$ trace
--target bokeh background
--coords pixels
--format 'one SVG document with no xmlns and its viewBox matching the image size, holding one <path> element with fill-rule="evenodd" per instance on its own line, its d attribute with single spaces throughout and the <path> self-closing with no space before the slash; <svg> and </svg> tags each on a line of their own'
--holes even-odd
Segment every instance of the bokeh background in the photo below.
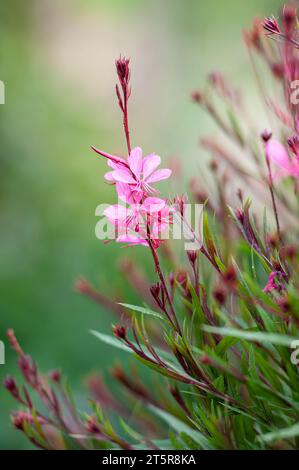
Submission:
<svg viewBox="0 0 299 470">
<path fill-rule="evenodd" d="M 43 370 L 61 367 L 68 376 L 77 398 L 83 401 L 84 388 L 81 381 L 90 370 L 101 370 L 109 382 L 108 371 L 121 354 L 100 343 L 87 331 L 92 328 L 108 333 L 115 318 L 111 313 L 75 293 L 74 282 L 81 275 L 89 279 L 103 292 L 109 295 L 116 291 L 120 299 L 137 304 L 138 299 L 119 271 L 120 260 L 127 257 L 139 261 L 147 256 L 142 247 L 129 251 L 113 244 L 106 246 L 95 237 L 95 209 L 98 204 L 114 202 L 114 192 L 102 181 L 106 164 L 88 149 L 93 144 L 117 154 L 125 151 L 120 115 L 114 94 L 115 76 L 114 61 L 121 53 L 131 57 L 133 92 L 130 105 L 130 120 L 133 144 L 142 146 L 145 152 L 156 151 L 166 160 L 174 156 L 181 160 L 182 173 L 175 190 L 185 189 L 191 174 L 201 170 L 202 152 L 198 146 L 198 137 L 211 128 L 211 122 L 189 100 L 190 91 L 203 83 L 205 75 L 211 70 L 223 70 L 236 84 L 244 89 L 253 109 L 256 101 L 256 89 L 247 54 L 241 38 L 242 29 L 248 26 L 254 16 L 276 14 L 281 3 L 277 0 L 215 0 L 211 2 L 192 0 L 15 0 L 6 3 L 2 0 L 0 6 L 0 78 L 6 85 L 6 103 L 0 107 L 0 337 L 6 344 L 6 365 L 0 366 L 0 379 L 16 372 L 15 357 L 7 345 L 4 331 L 13 326 L 24 349 L 34 356 Z M 9 424 L 9 411 L 15 404 L 1 386 L 0 393 L 0 449 L 20 449 L 30 447 L 22 435 Z"/>
</svg>

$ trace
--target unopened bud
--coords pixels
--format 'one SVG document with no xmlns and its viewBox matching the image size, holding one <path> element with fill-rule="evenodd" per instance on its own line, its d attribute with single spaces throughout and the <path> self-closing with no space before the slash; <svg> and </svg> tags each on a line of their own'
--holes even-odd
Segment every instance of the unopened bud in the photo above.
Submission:
<svg viewBox="0 0 299 470">
<path fill-rule="evenodd" d="M 113 332 L 116 337 L 120 339 L 126 339 L 127 332 L 127 328 L 125 326 L 121 325 L 114 325 L 113 328 Z"/>
<path fill-rule="evenodd" d="M 263 23 L 263 27 L 270 35 L 273 34 L 279 34 L 280 32 L 280 30 L 277 22 L 274 16 L 273 16 L 265 19 Z"/>
<path fill-rule="evenodd" d="M 232 284 L 236 281 L 237 277 L 235 269 L 231 264 L 227 269 L 224 274 L 224 278 L 227 283 Z"/>
<path fill-rule="evenodd" d="M 296 21 L 296 9 L 294 6 L 290 5 L 285 5 L 283 9 L 283 22 L 284 32 L 288 34 L 290 34 L 295 25 Z"/>
<path fill-rule="evenodd" d="M 266 143 L 271 139 L 272 135 L 272 133 L 266 129 L 262 132 L 261 137 L 265 144 Z"/>
<path fill-rule="evenodd" d="M 16 398 L 20 397 L 19 396 L 19 390 L 17 386 L 16 382 L 14 378 L 10 376 L 7 376 L 4 381 L 4 386 L 11 394 L 13 396 Z"/>
<path fill-rule="evenodd" d="M 203 101 L 203 96 L 202 92 L 198 91 L 200 90 L 195 90 L 197 91 L 192 92 L 191 97 L 192 101 L 199 104 L 200 103 Z"/>
<path fill-rule="evenodd" d="M 226 294 L 224 290 L 220 286 L 216 288 L 215 288 L 213 292 L 213 296 L 215 300 L 216 300 L 218 304 L 222 306 L 225 302 L 226 298 Z"/>
<path fill-rule="evenodd" d="M 129 67 L 130 59 L 125 58 L 120 56 L 120 58 L 116 60 L 115 65 L 116 63 L 116 68 L 117 72 L 121 85 L 128 84 L 128 83 L 130 79 L 130 69 Z"/>
<path fill-rule="evenodd" d="M 98 434 L 101 432 L 95 416 L 91 416 L 89 417 L 88 417 L 85 423 L 85 427 L 88 433 L 94 434 Z"/>
<path fill-rule="evenodd" d="M 61 378 L 61 373 L 60 371 L 56 369 L 56 370 L 51 371 L 49 374 L 50 379 L 55 382 L 58 383 L 60 382 Z"/>
<path fill-rule="evenodd" d="M 187 255 L 189 260 L 191 264 L 194 264 L 196 262 L 198 255 L 198 251 L 194 250 L 189 250 L 191 251 L 187 251 Z"/>
</svg>

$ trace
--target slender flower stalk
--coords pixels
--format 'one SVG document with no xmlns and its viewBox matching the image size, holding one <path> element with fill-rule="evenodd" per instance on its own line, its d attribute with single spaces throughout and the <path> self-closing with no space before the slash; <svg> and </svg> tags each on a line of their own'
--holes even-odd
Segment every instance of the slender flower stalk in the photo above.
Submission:
<svg viewBox="0 0 299 470">
<path fill-rule="evenodd" d="M 124 116 L 124 128 L 129 156 L 127 162 L 120 158 L 95 149 L 97 153 L 106 157 L 113 170 L 105 175 L 106 179 L 116 185 L 117 195 L 132 205 L 127 209 L 121 206 L 111 206 L 105 210 L 105 216 L 116 226 L 118 231 L 125 227 L 126 234 L 118 236 L 118 241 L 143 244 L 149 247 L 153 257 L 156 271 L 159 277 L 164 294 L 169 306 L 171 321 L 181 335 L 180 326 L 174 308 L 173 302 L 169 293 L 156 250 L 159 245 L 158 235 L 162 232 L 163 226 L 169 224 L 169 216 L 170 212 L 163 200 L 158 198 L 148 197 L 155 192 L 151 184 L 169 177 L 171 173 L 170 169 L 156 170 L 161 160 L 159 156 L 152 154 L 142 159 L 142 150 L 137 147 L 132 150 L 130 143 L 130 133 L 128 121 L 128 112 L 127 103 L 131 93 L 129 86 L 130 76 L 129 59 L 121 58 L 116 61 L 116 67 L 119 80 L 123 93 L 122 98 L 117 84 L 116 89 L 119 104 Z M 140 221 L 140 216 L 143 212 L 145 216 L 145 227 Z M 127 234 L 128 228 L 132 233 Z M 138 234 L 137 238 L 134 232 Z"/>
<path fill-rule="evenodd" d="M 169 293 L 168 290 L 164 276 L 161 268 L 158 255 L 156 250 L 150 237 L 149 235 L 148 242 L 149 246 L 152 254 L 155 266 L 155 269 L 158 275 L 161 282 L 161 285 L 168 302 L 171 314 L 171 320 L 180 335 L 182 335 L 181 329 L 176 315 L 174 307 L 173 302 Z"/>
<path fill-rule="evenodd" d="M 273 208 L 274 213 L 275 217 L 277 232 L 279 238 L 281 241 L 281 237 L 279 220 L 277 207 L 274 192 L 274 187 L 272 173 L 269 158 L 266 157 L 266 161 L 268 170 L 269 184 L 269 189 L 270 191 Z"/>
<path fill-rule="evenodd" d="M 266 145 L 265 158 L 267 167 L 268 175 L 268 184 L 272 202 L 273 210 L 275 218 L 277 233 L 279 240 L 281 240 L 280 224 L 279 222 L 278 211 L 275 198 L 274 189 L 274 185 L 271 167 L 269 152 L 269 144 L 268 142 L 270 138 L 271 140 L 271 135 L 267 136 L 264 135 L 263 139 L 266 143 Z"/>
</svg>

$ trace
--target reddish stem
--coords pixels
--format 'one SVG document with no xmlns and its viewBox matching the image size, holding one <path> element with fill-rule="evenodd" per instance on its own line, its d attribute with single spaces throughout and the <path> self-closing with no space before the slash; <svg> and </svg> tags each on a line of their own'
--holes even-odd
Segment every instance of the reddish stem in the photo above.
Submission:
<svg viewBox="0 0 299 470">
<path fill-rule="evenodd" d="M 124 92 L 124 102 L 123 119 L 124 131 L 125 131 L 126 141 L 129 155 L 131 153 L 131 149 L 130 136 L 128 120 L 127 101 L 128 101 L 126 92 L 125 94 Z"/>
<path fill-rule="evenodd" d="M 269 159 L 266 153 L 266 162 L 268 171 L 269 183 L 269 187 L 272 203 L 274 213 L 276 224 L 277 230 L 277 234 L 280 241 L 281 239 L 280 226 L 279 221 L 277 208 L 275 198 L 274 191 L 274 187 L 272 173 Z"/>
<path fill-rule="evenodd" d="M 161 284 L 168 302 L 170 308 L 171 314 L 172 319 L 180 335 L 182 336 L 181 328 L 177 319 L 175 311 L 174 306 L 167 288 L 166 282 L 163 273 L 161 269 L 159 258 L 156 250 L 150 238 L 150 236 L 149 235 L 147 240 L 154 260 L 155 268 L 161 282 Z"/>
</svg>

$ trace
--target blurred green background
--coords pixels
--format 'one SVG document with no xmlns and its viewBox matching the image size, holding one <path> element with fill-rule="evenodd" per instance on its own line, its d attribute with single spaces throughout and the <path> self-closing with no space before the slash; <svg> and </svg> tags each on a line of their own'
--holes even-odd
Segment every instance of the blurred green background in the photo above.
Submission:
<svg viewBox="0 0 299 470">
<path fill-rule="evenodd" d="M 6 104 L 0 106 L 0 163 L 0 339 L 6 342 L 6 364 L 0 367 L 0 379 L 16 372 L 16 358 L 7 345 L 5 334 L 7 327 L 13 327 L 24 349 L 36 358 L 42 370 L 61 367 L 67 375 L 79 399 L 85 390 L 80 381 L 91 370 L 100 369 L 106 375 L 120 354 L 101 344 L 88 333 L 91 327 L 108 333 L 114 316 L 74 292 L 73 284 L 80 274 L 89 279 L 106 294 L 116 292 L 124 301 L 139 302 L 118 271 L 120 259 L 128 256 L 137 260 L 144 255 L 144 249 L 124 250 L 116 243 L 106 246 L 95 237 L 95 209 L 98 204 L 114 202 L 114 192 L 102 180 L 107 165 L 88 149 L 92 144 L 111 152 L 120 153 L 125 151 L 120 115 L 114 94 L 115 76 L 114 61 L 121 53 L 131 57 L 133 92 L 130 105 L 130 120 L 133 144 L 139 144 L 145 152 L 156 151 L 166 160 L 170 155 L 180 157 L 183 164 L 182 188 L 194 171 L 199 169 L 198 137 L 212 125 L 189 100 L 190 91 L 200 85 L 209 71 L 221 69 L 251 96 L 256 91 L 246 51 L 241 40 L 241 30 L 248 26 L 254 16 L 276 14 L 281 1 L 271 0 L 215 0 L 211 2 L 192 0 L 22 0 L 1 1 L 0 24 L 1 79 L 6 85 Z M 0 448 L 5 449 L 30 447 L 21 433 L 13 429 L 9 422 L 9 410 L 16 405 L 5 390 L 0 389 Z"/>
</svg>

